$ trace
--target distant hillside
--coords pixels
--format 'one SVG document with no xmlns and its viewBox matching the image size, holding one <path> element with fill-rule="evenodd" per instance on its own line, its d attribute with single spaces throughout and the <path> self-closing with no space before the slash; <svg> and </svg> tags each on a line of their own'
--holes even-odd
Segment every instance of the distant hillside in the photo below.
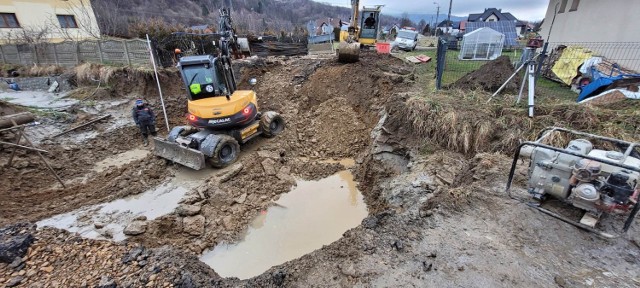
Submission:
<svg viewBox="0 0 640 288">
<path fill-rule="evenodd" d="M 439 15 L 433 14 L 408 14 L 410 20 L 415 23 L 419 23 L 421 20 L 425 20 L 426 23 L 435 22 L 436 20 L 436 15 L 439 23 L 440 22 L 441 22 L 447 18 L 447 14 L 446 13 L 444 14 L 440 13 Z M 466 20 L 468 16 L 457 16 L 451 15 L 451 21 L 457 22 L 458 21 Z M 390 15 L 393 16 L 400 17 L 403 15 L 399 14 L 393 14 L 395 15 Z"/>
<path fill-rule="evenodd" d="M 290 32 L 303 29 L 310 20 L 341 19 L 348 21 L 351 9 L 333 6 L 308 0 L 91 0 L 102 31 L 106 34 L 119 35 L 126 34 L 128 25 L 135 22 L 151 18 L 161 18 L 170 23 L 181 24 L 185 26 L 204 25 L 210 25 L 217 26 L 218 9 L 223 7 L 223 1 L 230 1 L 233 9 L 232 15 L 239 33 L 261 33 L 265 31 L 277 32 L 282 31 Z M 389 25 L 399 20 L 390 16 L 382 16 L 381 25 Z"/>
</svg>

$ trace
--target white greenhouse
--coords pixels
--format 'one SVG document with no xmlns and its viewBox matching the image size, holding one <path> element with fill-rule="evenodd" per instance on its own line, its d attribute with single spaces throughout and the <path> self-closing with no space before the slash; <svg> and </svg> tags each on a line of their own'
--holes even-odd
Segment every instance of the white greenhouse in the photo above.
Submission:
<svg viewBox="0 0 640 288">
<path fill-rule="evenodd" d="M 497 58 L 501 55 L 502 50 L 505 40 L 505 36 L 504 34 L 487 27 L 483 27 L 468 33 L 463 36 L 463 42 L 461 46 L 461 50 L 458 56 L 460 60 L 493 60 Z"/>
</svg>

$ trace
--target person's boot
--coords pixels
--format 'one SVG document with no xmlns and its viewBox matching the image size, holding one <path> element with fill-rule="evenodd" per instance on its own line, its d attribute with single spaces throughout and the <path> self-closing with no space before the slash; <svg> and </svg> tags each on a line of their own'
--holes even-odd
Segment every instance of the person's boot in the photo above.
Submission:
<svg viewBox="0 0 640 288">
<path fill-rule="evenodd" d="M 143 144 L 145 147 L 148 146 L 149 142 L 148 144 L 148 140 L 147 135 L 143 135 Z"/>
</svg>

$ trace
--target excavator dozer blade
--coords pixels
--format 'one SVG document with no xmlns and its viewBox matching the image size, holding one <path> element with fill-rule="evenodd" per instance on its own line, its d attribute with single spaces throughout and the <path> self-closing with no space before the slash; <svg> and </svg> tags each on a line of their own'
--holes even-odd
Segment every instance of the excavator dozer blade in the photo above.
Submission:
<svg viewBox="0 0 640 288">
<path fill-rule="evenodd" d="M 205 155 L 200 151 L 182 146 L 176 143 L 172 142 L 156 137 L 154 137 L 154 154 L 161 157 L 190 168 L 196 170 L 200 170 L 205 168 Z"/>
<path fill-rule="evenodd" d="M 360 42 L 354 42 L 350 43 L 346 42 L 340 42 L 338 48 L 338 61 L 342 63 L 351 63 L 359 61 L 360 47 Z"/>
</svg>

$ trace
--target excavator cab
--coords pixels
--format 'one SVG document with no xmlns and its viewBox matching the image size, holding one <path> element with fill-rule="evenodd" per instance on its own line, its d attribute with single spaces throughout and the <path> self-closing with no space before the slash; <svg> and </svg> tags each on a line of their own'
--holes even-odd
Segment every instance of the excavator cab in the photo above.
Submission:
<svg viewBox="0 0 640 288">
<path fill-rule="evenodd" d="M 361 19 L 360 28 L 360 37 L 359 42 L 363 45 L 375 45 L 379 31 L 380 27 L 380 23 L 379 18 L 381 10 L 381 6 L 374 7 L 363 7 L 362 13 L 363 17 Z"/>
<path fill-rule="evenodd" d="M 377 5 L 373 7 L 363 7 L 361 15 L 360 13 L 358 0 L 352 0 L 352 13 L 351 22 L 348 30 L 348 34 L 341 33 L 340 42 L 338 46 L 338 61 L 344 63 L 350 63 L 358 61 L 361 47 L 372 46 L 376 44 L 380 28 L 380 16 L 382 5 Z"/>
</svg>

